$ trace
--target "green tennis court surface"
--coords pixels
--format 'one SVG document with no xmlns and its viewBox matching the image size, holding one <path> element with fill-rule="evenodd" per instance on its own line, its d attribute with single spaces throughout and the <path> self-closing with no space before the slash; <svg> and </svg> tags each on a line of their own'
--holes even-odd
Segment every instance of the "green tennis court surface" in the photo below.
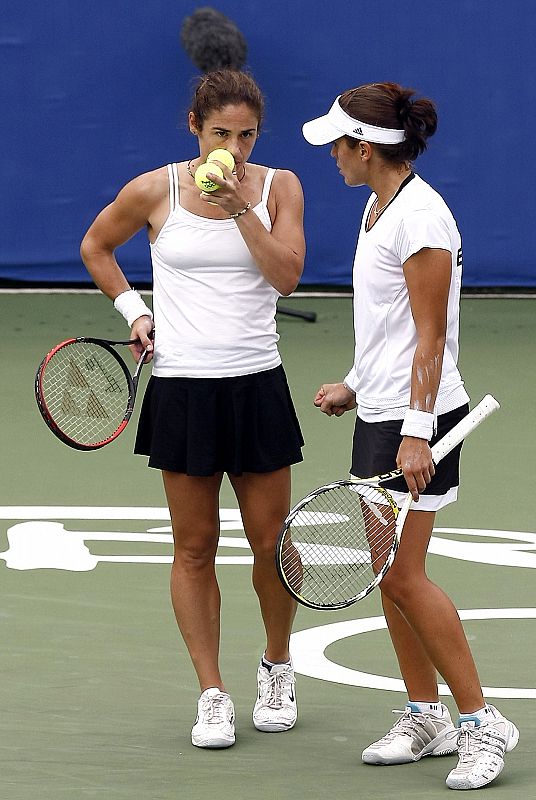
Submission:
<svg viewBox="0 0 536 800">
<path fill-rule="evenodd" d="M 416 764 L 385 768 L 361 765 L 360 750 L 388 730 L 405 701 L 376 593 L 346 611 L 325 613 L 298 609 L 293 647 L 302 674 L 298 675 L 299 722 L 294 730 L 283 734 L 259 734 L 251 724 L 257 663 L 264 641 L 250 578 L 250 557 L 230 487 L 224 483 L 219 573 L 223 598 L 222 667 L 237 713 L 237 744 L 227 751 L 203 751 L 190 746 L 190 735 L 198 694 L 196 679 L 175 624 L 168 597 L 170 533 L 159 473 L 146 468 L 144 459 L 131 455 L 136 417 L 118 441 L 94 454 L 73 451 L 55 439 L 40 419 L 33 396 L 34 371 L 46 350 L 73 334 L 123 338 L 127 330 L 109 302 L 98 295 L 0 294 L 4 331 L 1 417 L 0 584 L 1 605 L 0 800 L 77 800 L 81 798 L 155 800 L 219 798 L 301 800 L 373 798 L 436 798 L 453 794 L 443 784 L 455 758 L 428 758 Z M 490 391 L 503 407 L 472 435 L 463 450 L 461 500 L 438 515 L 429 561 L 430 574 L 449 592 L 462 614 L 488 699 L 514 720 L 522 732 L 519 746 L 508 756 L 502 777 L 483 791 L 495 800 L 535 796 L 536 608 L 536 517 L 533 512 L 534 394 L 536 299 L 463 299 L 460 367 L 474 402 Z M 353 416 L 330 420 L 311 406 L 319 383 L 341 379 L 353 357 L 350 298 L 289 298 L 283 306 L 318 312 L 315 325 L 280 314 L 281 351 L 306 441 L 303 463 L 294 469 L 294 499 L 329 479 L 346 476 Z M 452 697 L 445 700 L 454 715 Z"/>
</svg>

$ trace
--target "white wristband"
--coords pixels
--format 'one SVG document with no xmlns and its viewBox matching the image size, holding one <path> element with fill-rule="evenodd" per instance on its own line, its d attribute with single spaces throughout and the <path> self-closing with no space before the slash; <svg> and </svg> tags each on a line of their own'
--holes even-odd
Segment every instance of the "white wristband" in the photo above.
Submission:
<svg viewBox="0 0 536 800">
<path fill-rule="evenodd" d="M 147 306 L 137 291 L 132 288 L 118 295 L 114 301 L 114 306 L 124 318 L 130 328 L 135 320 L 142 316 L 148 315 L 152 320 L 153 315 L 151 310 Z"/>
<path fill-rule="evenodd" d="M 414 409 L 408 409 L 405 414 L 404 420 L 401 429 L 401 435 L 425 439 L 429 441 L 432 437 L 434 432 L 434 414 Z"/>
</svg>

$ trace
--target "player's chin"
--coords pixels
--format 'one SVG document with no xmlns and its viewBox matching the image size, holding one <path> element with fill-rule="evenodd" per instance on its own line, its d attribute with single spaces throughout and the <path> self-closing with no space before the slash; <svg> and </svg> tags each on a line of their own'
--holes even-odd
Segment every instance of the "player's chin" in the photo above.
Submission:
<svg viewBox="0 0 536 800">
<path fill-rule="evenodd" d="M 354 175 L 350 175 L 346 174 L 341 170 L 339 171 L 346 185 L 350 187 L 359 187 L 364 185 L 363 179 L 358 177 Z"/>
</svg>

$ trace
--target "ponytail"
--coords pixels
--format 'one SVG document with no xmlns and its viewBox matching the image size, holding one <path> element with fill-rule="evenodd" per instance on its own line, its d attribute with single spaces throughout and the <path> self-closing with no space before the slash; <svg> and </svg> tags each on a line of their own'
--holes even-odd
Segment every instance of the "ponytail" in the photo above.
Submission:
<svg viewBox="0 0 536 800">
<path fill-rule="evenodd" d="M 412 162 L 426 149 L 427 139 L 435 133 L 437 128 L 437 113 L 433 102 L 425 98 L 414 98 L 415 93 L 413 89 L 405 88 L 396 83 L 386 82 L 365 85 L 348 91 L 341 95 L 340 104 L 345 111 L 357 120 L 381 127 L 405 130 L 405 138 L 403 142 L 393 145 L 377 144 L 373 145 L 385 160 L 395 163 Z"/>
</svg>

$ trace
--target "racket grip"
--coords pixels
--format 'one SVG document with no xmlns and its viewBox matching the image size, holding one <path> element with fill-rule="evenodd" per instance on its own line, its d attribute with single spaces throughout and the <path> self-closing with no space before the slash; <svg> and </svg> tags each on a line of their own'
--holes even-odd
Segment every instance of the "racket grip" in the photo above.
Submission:
<svg viewBox="0 0 536 800">
<path fill-rule="evenodd" d="M 431 448 L 432 455 L 434 463 L 438 463 L 471 432 L 496 410 L 500 408 L 500 404 L 492 395 L 488 394 L 453 428 L 440 440 Z"/>
</svg>

